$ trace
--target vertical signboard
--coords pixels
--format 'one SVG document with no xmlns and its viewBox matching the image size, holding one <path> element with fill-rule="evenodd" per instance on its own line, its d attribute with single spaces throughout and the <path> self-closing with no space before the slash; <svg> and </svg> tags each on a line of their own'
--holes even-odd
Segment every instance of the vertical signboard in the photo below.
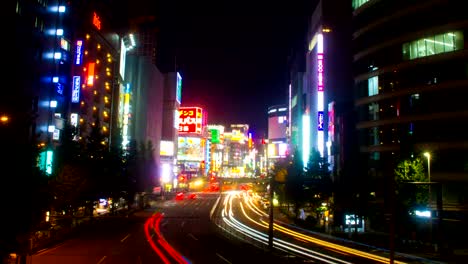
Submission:
<svg viewBox="0 0 468 264">
<path fill-rule="evenodd" d="M 82 54 L 83 46 L 83 42 L 82 40 L 78 40 L 76 41 L 75 54 L 75 65 L 81 65 L 82 61 Z"/>
<path fill-rule="evenodd" d="M 176 100 L 179 104 L 181 103 L 182 89 L 182 78 L 179 72 L 177 72 L 176 89 Z"/>
<path fill-rule="evenodd" d="M 317 36 L 317 119 L 318 117 L 317 126 L 318 131 L 317 136 L 317 148 L 322 158 L 324 155 L 324 73 L 325 75 L 324 66 L 324 47 L 323 34 L 319 33 Z"/>
<path fill-rule="evenodd" d="M 95 64 L 96 63 L 88 63 L 87 74 L 87 86 L 92 86 L 94 83 Z"/>
<path fill-rule="evenodd" d="M 81 77 L 79 76 L 73 76 L 72 92 L 71 101 L 73 103 L 79 103 L 80 92 L 81 82 Z"/>
</svg>

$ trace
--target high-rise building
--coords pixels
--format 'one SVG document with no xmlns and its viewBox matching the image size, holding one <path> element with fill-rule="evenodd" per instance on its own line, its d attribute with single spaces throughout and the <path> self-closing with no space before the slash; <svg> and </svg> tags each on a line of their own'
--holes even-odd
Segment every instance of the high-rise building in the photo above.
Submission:
<svg viewBox="0 0 468 264">
<path fill-rule="evenodd" d="M 245 169 L 245 158 L 248 153 L 249 124 L 230 124 L 230 131 L 225 131 L 224 136 L 223 166 L 223 172 L 224 176 L 231 177 L 244 177 L 246 172 Z"/>
<path fill-rule="evenodd" d="M 346 1 L 334 0 L 318 1 L 310 13 L 304 46 L 296 48 L 290 58 L 290 82 L 288 98 L 289 137 L 290 153 L 298 151 L 305 167 L 309 164 L 311 153 L 318 153 L 329 165 L 330 178 L 337 188 L 332 201 L 337 205 L 334 214 L 334 225 L 344 223 L 345 219 L 343 214 L 345 210 L 352 210 L 349 197 L 351 192 L 355 191 L 353 184 L 355 157 L 354 153 L 355 147 L 353 133 L 354 129 L 351 60 L 350 22 L 352 10 Z"/>
<path fill-rule="evenodd" d="M 93 130 L 99 131 L 102 136 L 102 144 L 110 148 L 112 138 L 111 133 L 113 129 L 117 129 L 117 123 L 116 116 L 118 96 L 119 78 L 119 59 L 120 43 L 121 39 L 110 25 L 110 21 L 106 20 L 106 16 L 102 15 L 99 10 L 89 7 L 84 9 L 76 8 L 74 13 L 75 21 L 81 21 L 75 24 L 75 32 L 72 45 L 73 51 L 73 66 L 71 76 L 70 117 L 66 117 L 70 120 L 71 125 L 77 127 L 78 131 L 77 140 L 87 141 Z"/>
<path fill-rule="evenodd" d="M 338 162 L 345 153 L 345 146 L 340 146 L 337 137 L 344 136 L 349 137 L 345 132 L 335 133 L 336 127 L 329 123 L 341 115 L 352 110 L 352 94 L 351 90 L 352 80 L 350 72 L 349 33 L 349 21 L 345 18 L 350 17 L 351 11 L 343 1 L 318 1 L 311 13 L 304 47 L 299 47 L 290 58 L 291 62 L 289 96 L 288 100 L 289 110 L 288 118 L 290 118 L 289 135 L 290 152 L 293 153 L 297 149 L 301 153 L 304 166 L 308 161 L 312 150 L 318 151 L 322 157 L 326 157 L 331 165 L 331 171 L 337 180 L 337 174 L 342 174 L 342 170 L 338 170 L 337 166 L 345 167 Z M 340 106 L 339 111 L 335 111 L 336 106 Z"/>
<path fill-rule="evenodd" d="M 8 69 L 7 76 L 13 80 L 14 86 L 5 90 L 5 93 L 1 96 L 0 109 L 1 114 L 8 117 L 8 126 L 2 126 L 3 133 L 10 129 L 16 133 L 1 136 L 19 147 L 25 144 L 33 144 L 41 147 L 41 158 L 40 168 L 50 175 L 53 171 L 53 155 L 54 145 L 60 142 L 60 133 L 64 126 L 70 101 L 72 78 L 70 78 L 71 65 L 73 64 L 73 29 L 71 21 L 71 5 L 58 1 L 50 1 L 46 3 L 38 2 L 18 2 L 15 11 L 15 27 L 14 40 L 7 42 L 12 45 L 10 51 L 16 56 L 12 65 Z"/>
<path fill-rule="evenodd" d="M 430 180 L 441 184 L 444 210 L 467 208 L 468 172 L 468 127 L 464 124 L 468 123 L 468 77 L 467 46 L 468 22 L 467 3 L 463 1 L 357 1 L 353 2 L 353 57 L 355 105 L 358 114 L 357 130 L 361 157 L 366 170 L 361 173 L 370 177 L 366 180 L 370 185 L 376 202 L 387 202 L 390 194 L 388 186 L 395 176 L 394 170 L 399 162 L 404 159 L 418 158 L 422 159 Z M 432 206 L 435 209 L 435 191 Z"/>
<path fill-rule="evenodd" d="M 102 144 L 109 148 L 112 123 L 114 89 L 118 82 L 118 57 L 119 37 L 112 32 L 116 29 L 108 15 L 114 11 L 108 1 L 58 1 L 16 1 L 8 3 L 7 12 L 15 12 L 6 16 L 13 18 L 13 23 L 14 33 L 6 35 L 13 36 L 7 43 L 7 49 L 15 57 L 5 73 L 14 83 L 0 97 L 0 136 L 3 148 L 9 152 L 2 161 L 2 168 L 11 168 L 14 173 L 4 173 L 6 182 L 2 185 L 7 186 L 15 196 L 8 195 L 8 199 L 21 195 L 24 200 L 33 201 L 36 197 L 40 175 L 36 172 L 36 166 L 48 176 L 55 175 L 56 148 L 63 143 L 65 127 L 70 124 L 78 128 L 80 132 L 75 139 L 85 139 L 93 125 L 104 135 Z M 11 232 L 17 232 L 16 227 L 21 227 L 25 231 L 30 227 L 28 222 L 36 222 L 41 215 L 41 206 L 31 207 L 31 201 L 21 204 L 11 203 L 12 207 L 4 209 L 15 216 L 8 219 Z"/>
</svg>

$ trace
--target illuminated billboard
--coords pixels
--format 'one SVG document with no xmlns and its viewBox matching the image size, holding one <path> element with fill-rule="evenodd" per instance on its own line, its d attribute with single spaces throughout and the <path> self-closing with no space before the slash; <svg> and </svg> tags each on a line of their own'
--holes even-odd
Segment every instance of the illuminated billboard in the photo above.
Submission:
<svg viewBox="0 0 468 264">
<path fill-rule="evenodd" d="M 202 108 L 196 107 L 180 107 L 179 110 L 179 133 L 192 133 L 201 134 L 202 132 L 203 111 Z"/>
<path fill-rule="evenodd" d="M 222 142 L 220 140 L 220 134 L 219 130 L 215 129 L 210 129 L 211 135 L 211 142 L 215 144 Z"/>
<path fill-rule="evenodd" d="M 204 139 L 199 138 L 195 137 L 179 137 L 178 140 L 178 147 L 177 158 L 178 160 L 189 161 L 200 161 L 204 160 Z"/>
<path fill-rule="evenodd" d="M 240 130 L 234 129 L 232 131 L 231 137 L 231 141 L 242 142 L 244 141 L 244 135 Z"/>
<path fill-rule="evenodd" d="M 268 146 L 268 158 L 285 158 L 288 154 L 288 145 L 287 143 L 279 142 L 275 142 L 273 143 L 269 143 Z"/>
<path fill-rule="evenodd" d="M 169 141 L 161 140 L 160 143 L 160 155 L 163 156 L 173 156 L 174 154 L 174 143 L 173 141 Z"/>
</svg>

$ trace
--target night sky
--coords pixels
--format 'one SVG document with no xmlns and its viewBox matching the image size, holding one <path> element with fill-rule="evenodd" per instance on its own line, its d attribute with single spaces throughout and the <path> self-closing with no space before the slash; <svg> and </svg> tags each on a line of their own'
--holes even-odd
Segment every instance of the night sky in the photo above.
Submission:
<svg viewBox="0 0 468 264">
<path fill-rule="evenodd" d="M 162 72 L 173 71 L 175 62 L 183 79 L 182 106 L 199 106 L 208 110 L 208 123 L 228 125 L 235 123 L 244 123 L 249 125 L 256 138 L 267 133 L 267 110 L 269 106 L 286 103 L 289 82 L 288 57 L 293 47 L 304 44 L 305 34 L 309 15 L 313 8 L 313 1 L 300 0 L 288 1 L 261 1 L 257 0 L 247 1 L 169 1 L 157 4 L 153 2 L 146 8 L 137 10 L 139 13 L 148 12 L 156 15 L 161 21 L 160 41 L 158 51 L 158 67 Z"/>
</svg>

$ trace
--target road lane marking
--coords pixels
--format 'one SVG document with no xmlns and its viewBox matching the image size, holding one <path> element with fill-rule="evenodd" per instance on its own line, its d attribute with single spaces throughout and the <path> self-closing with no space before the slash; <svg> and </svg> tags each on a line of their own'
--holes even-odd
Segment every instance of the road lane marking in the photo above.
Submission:
<svg viewBox="0 0 468 264">
<path fill-rule="evenodd" d="M 124 237 L 124 238 L 120 240 L 122 244 L 129 236 L 130 238 L 131 234 L 128 234 L 128 235 Z"/>
<path fill-rule="evenodd" d="M 195 240 L 198 241 L 198 237 L 197 239 L 192 233 L 190 233 L 187 235 L 191 237 Z"/>
<path fill-rule="evenodd" d="M 230 264 L 232 263 L 218 253 L 216 253 L 217 256 L 224 261 Z"/>
<path fill-rule="evenodd" d="M 35 255 L 39 256 L 41 255 L 45 255 L 43 254 L 49 253 L 54 250 L 59 249 L 57 248 L 61 247 L 65 245 L 65 242 L 58 244 L 49 248 L 46 248 L 38 251 Z"/>
<path fill-rule="evenodd" d="M 108 256 L 104 256 L 99 260 L 100 261 L 96 263 L 99 264 L 103 263 L 103 262 L 107 257 Z"/>
</svg>

